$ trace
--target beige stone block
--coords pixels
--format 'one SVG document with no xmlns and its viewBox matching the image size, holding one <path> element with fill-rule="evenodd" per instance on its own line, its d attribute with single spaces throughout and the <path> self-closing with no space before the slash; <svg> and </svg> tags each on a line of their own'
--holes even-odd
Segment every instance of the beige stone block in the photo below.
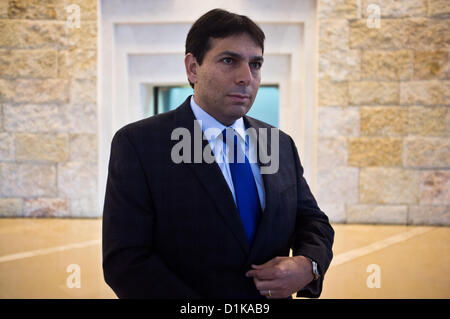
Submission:
<svg viewBox="0 0 450 319">
<path fill-rule="evenodd" d="M 5 77 L 19 78 L 20 77 L 43 78 L 56 77 L 57 68 L 56 51 L 52 50 L 0 50 L 0 76 Z"/>
<path fill-rule="evenodd" d="M 58 106 L 54 105 L 47 105 L 25 104 L 20 105 L 4 104 L 4 124 L 5 130 L 13 132 L 51 132 L 62 131 L 64 128 L 60 118 L 60 112 Z"/>
<path fill-rule="evenodd" d="M 346 214 L 347 218 L 347 223 L 370 224 L 400 224 L 404 225 L 407 224 L 408 206 L 404 205 L 348 205 Z"/>
<path fill-rule="evenodd" d="M 72 28 L 68 29 L 68 43 L 71 48 L 88 49 L 97 50 L 97 21 L 83 21 L 83 23 L 80 23 L 80 28 Z"/>
<path fill-rule="evenodd" d="M 360 114 L 361 128 L 361 135 L 374 136 L 401 136 L 406 134 L 408 130 L 408 109 L 406 108 L 395 106 L 376 106 L 372 107 L 361 107 Z"/>
<path fill-rule="evenodd" d="M 57 51 L 57 77 L 66 79 L 70 77 L 70 72 L 72 71 L 68 66 L 69 62 L 68 60 L 69 50 L 65 50 L 61 51 Z"/>
<path fill-rule="evenodd" d="M 69 156 L 69 139 L 67 134 L 59 134 L 55 135 L 51 134 L 18 134 L 16 138 L 16 159 L 23 161 L 39 161 L 62 162 L 66 161 Z"/>
<path fill-rule="evenodd" d="M 1 193 L 3 196 L 16 197 L 47 196 L 52 197 L 56 195 L 56 168 L 54 165 L 40 164 L 8 163 L 0 163 L 1 185 Z"/>
<path fill-rule="evenodd" d="M 79 79 L 94 78 L 97 76 L 97 56 L 95 50 L 77 49 L 62 51 L 58 53 L 58 77 L 65 78 Z"/>
<path fill-rule="evenodd" d="M 389 49 L 396 50 L 405 48 L 405 37 L 406 39 L 411 31 L 412 31 L 410 25 L 404 22 L 404 20 L 394 19 L 381 19 L 380 28 L 369 27 L 365 18 L 351 21 L 349 25 L 350 31 L 349 44 L 351 49 L 361 49 L 384 50 Z"/>
<path fill-rule="evenodd" d="M 8 11 L 9 1 L 3 0 L 1 1 L 0 2 L 0 19 L 4 19 L 8 18 Z"/>
<path fill-rule="evenodd" d="M 444 94 L 445 86 L 443 82 L 432 80 L 434 81 L 416 81 L 400 82 L 400 104 L 405 105 L 440 105 L 444 104 Z"/>
<path fill-rule="evenodd" d="M 0 79 L 0 102 L 32 103 L 67 103 L 69 98 L 69 83 L 67 80 L 57 79 L 24 79 L 8 80 Z M 20 91 L 20 94 L 16 93 Z"/>
<path fill-rule="evenodd" d="M 65 21 L 58 22 L 54 21 L 43 21 L 21 20 L 0 20 L 0 34 L 3 34 L 0 38 L 0 46 L 6 49 L 10 48 L 33 49 L 58 49 L 67 48 L 68 43 L 67 30 L 65 25 Z"/>
<path fill-rule="evenodd" d="M 65 217 L 69 216 L 68 203 L 67 199 L 59 198 L 35 198 L 31 199 L 25 199 L 24 204 L 23 213 L 24 217 Z"/>
<path fill-rule="evenodd" d="M 90 195 L 80 198 L 70 199 L 70 215 L 73 217 L 101 217 L 102 213 L 101 208 L 99 210 L 95 192 Z"/>
<path fill-rule="evenodd" d="M 425 79 L 450 79 L 450 66 L 449 57 L 450 53 L 446 51 L 416 51 L 414 54 L 414 79 L 420 80 Z"/>
<path fill-rule="evenodd" d="M 2 35 L 0 38 L 0 47 L 20 47 L 22 46 L 20 37 L 18 36 L 22 33 L 23 27 L 19 21 L 13 21 L 5 19 L 0 19 L 0 34 Z"/>
<path fill-rule="evenodd" d="M 450 111 L 447 107 L 446 118 L 445 116 L 446 129 L 446 133 L 445 131 L 446 136 L 450 136 Z"/>
<path fill-rule="evenodd" d="M 353 19 L 357 18 L 358 12 L 358 8 L 356 0 L 319 0 L 318 3 L 318 19 L 334 19 L 336 18 L 341 19 Z"/>
<path fill-rule="evenodd" d="M 448 21 L 441 19 L 409 18 L 404 19 L 382 19 L 380 22 L 380 28 L 372 28 L 367 25 L 366 19 L 355 20 L 350 22 L 350 48 L 355 49 L 395 50 L 403 49 L 424 50 L 433 50 L 446 49 L 450 48 L 450 35 Z"/>
<path fill-rule="evenodd" d="M 345 204 L 320 204 L 319 202 L 319 206 L 322 211 L 326 214 L 329 219 L 331 223 L 345 223 L 346 221 L 346 217 Z"/>
<path fill-rule="evenodd" d="M 429 0 L 428 3 L 428 16 L 435 18 L 449 18 L 450 16 L 450 2 L 447 0 Z"/>
<path fill-rule="evenodd" d="M 12 80 L 0 79 L 0 103 L 3 102 L 10 101 L 13 99 L 15 91 L 16 81 Z"/>
<path fill-rule="evenodd" d="M 16 102 L 35 103 L 63 103 L 68 101 L 69 88 L 69 84 L 67 80 L 53 79 L 47 79 L 43 80 L 17 80 L 16 83 L 17 84 L 16 88 L 17 92 L 21 92 L 21 94 L 16 95 L 12 100 Z"/>
<path fill-rule="evenodd" d="M 408 115 L 408 131 L 410 135 L 431 136 L 446 136 L 448 128 L 446 121 L 448 117 L 449 107 L 428 107 L 412 106 L 408 108 L 409 117 Z"/>
<path fill-rule="evenodd" d="M 364 81 L 359 82 L 349 82 L 349 105 L 387 105 L 398 104 L 399 100 L 399 87 L 398 82 L 384 82 Z"/>
<path fill-rule="evenodd" d="M 362 79 L 367 80 L 408 80 L 412 78 L 413 74 L 413 56 L 412 51 L 399 50 L 401 51 L 364 51 L 362 56 L 361 65 Z"/>
<path fill-rule="evenodd" d="M 326 77 L 334 81 L 353 80 L 360 80 L 360 56 L 359 51 L 355 50 L 336 50 L 322 53 L 319 58 L 319 77 Z"/>
<path fill-rule="evenodd" d="M 362 17 L 366 18 L 370 16 L 374 12 L 367 8 L 370 5 L 378 5 L 380 9 L 381 17 L 384 18 L 392 18 L 415 17 L 423 17 L 427 15 L 427 0 L 363 0 L 361 1 L 362 9 Z"/>
<path fill-rule="evenodd" d="M 446 50 L 450 49 L 450 27 L 447 19 L 426 19 L 419 18 L 415 19 L 408 19 L 405 23 L 409 32 L 405 36 L 405 47 L 416 50 Z"/>
<path fill-rule="evenodd" d="M 97 134 L 74 134 L 70 136 L 70 156 L 69 160 L 72 161 L 87 162 L 96 163 L 97 161 L 98 151 Z"/>
<path fill-rule="evenodd" d="M 65 129 L 65 131 L 72 133 L 97 133 L 97 104 L 68 104 L 61 106 L 60 110 L 61 118 L 61 124 Z"/>
<path fill-rule="evenodd" d="M 97 16 L 98 6 L 97 8 L 98 1 L 94 0 L 81 0 L 77 2 L 80 6 L 81 16 L 82 21 L 91 20 L 97 21 Z M 71 3 L 72 0 L 64 0 L 67 2 Z"/>
<path fill-rule="evenodd" d="M 331 81 L 327 79 L 320 79 L 319 82 L 318 93 L 319 97 L 319 106 L 348 106 L 348 82 L 339 82 Z"/>
<path fill-rule="evenodd" d="M 380 137 L 358 137 L 358 138 L 349 138 L 348 159 L 349 165 L 362 167 L 367 166 L 399 166 L 402 162 L 402 138 Z"/>
<path fill-rule="evenodd" d="M 450 205 L 450 170 L 437 170 L 435 171 L 422 171 L 420 176 L 421 180 L 420 189 L 420 204 L 439 205 Z"/>
<path fill-rule="evenodd" d="M 409 137 L 404 139 L 403 154 L 403 165 L 406 167 L 418 167 L 425 168 L 448 167 L 450 166 L 450 138 L 426 137 Z"/>
<path fill-rule="evenodd" d="M 0 161 L 14 161 L 14 155 L 15 151 L 14 144 L 14 135 L 10 133 L 4 132 L 0 132 Z"/>
<path fill-rule="evenodd" d="M 95 196 L 97 192 L 97 165 L 95 164 L 79 162 L 58 163 L 58 188 L 60 197 L 66 197 L 70 199 L 80 199 L 91 196 Z"/>
<path fill-rule="evenodd" d="M 317 186 L 317 201 L 322 204 L 347 204 L 356 203 L 358 200 L 358 168 L 348 167 L 336 167 L 328 169 L 322 169 L 318 171 Z"/>
<path fill-rule="evenodd" d="M 318 109 L 318 136 L 323 137 L 353 136 L 359 136 L 359 108 L 355 107 L 324 107 Z"/>
<path fill-rule="evenodd" d="M 63 49 L 68 46 L 68 33 L 65 22 L 23 22 L 23 28 L 21 36 L 21 46 L 25 48 L 50 48 Z"/>
<path fill-rule="evenodd" d="M 331 19 L 327 20 L 321 20 L 319 28 L 319 52 L 322 53 L 330 51 L 334 51 L 339 50 L 344 51 L 348 51 L 349 47 L 349 25 L 347 20 L 343 19 Z"/>
<path fill-rule="evenodd" d="M 450 106 L 450 81 L 441 81 L 441 84 L 443 88 L 443 104 L 447 106 Z"/>
<path fill-rule="evenodd" d="M 90 78 L 88 79 L 76 79 L 71 81 L 70 94 L 70 100 L 72 104 L 89 103 L 97 103 L 97 78 Z"/>
<path fill-rule="evenodd" d="M 318 137 L 318 146 L 317 161 L 319 169 L 323 169 L 333 167 L 342 167 L 347 165 L 348 152 L 347 149 L 347 137 Z"/>
<path fill-rule="evenodd" d="M 91 20 L 97 20 L 97 0 L 77 0 L 76 2 L 72 0 L 59 0 L 56 7 L 57 19 L 62 20 L 66 20 L 72 13 L 72 11 L 68 12 L 69 6 L 75 4 L 79 6 L 80 14 L 80 26 L 84 21 Z"/>
<path fill-rule="evenodd" d="M 10 19 L 28 19 L 51 20 L 56 19 L 56 11 L 55 9 L 57 2 L 56 0 L 48 0 L 44 1 L 40 0 L 17 0 L 13 1 L 9 1 L 8 15 Z"/>
<path fill-rule="evenodd" d="M 419 197 L 419 182 L 420 180 L 418 171 L 399 168 L 387 167 L 368 167 L 360 169 L 359 182 L 359 202 L 363 204 L 417 204 Z"/>
<path fill-rule="evenodd" d="M 22 214 L 22 199 L 18 198 L 0 198 L 0 217 L 14 217 L 21 216 Z"/>
<path fill-rule="evenodd" d="M 408 216 L 408 224 L 417 225 L 443 225 L 450 226 L 450 206 L 426 206 L 418 205 L 416 206 L 410 206 Z"/>
</svg>

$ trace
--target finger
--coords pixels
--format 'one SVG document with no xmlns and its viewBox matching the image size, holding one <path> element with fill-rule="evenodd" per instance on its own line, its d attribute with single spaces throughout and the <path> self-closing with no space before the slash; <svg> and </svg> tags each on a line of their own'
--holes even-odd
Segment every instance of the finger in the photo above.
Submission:
<svg viewBox="0 0 450 319">
<path fill-rule="evenodd" d="M 260 291 L 260 294 L 268 299 L 275 299 L 282 298 L 278 290 L 274 290 L 270 289 L 272 290 L 264 290 Z"/>
<path fill-rule="evenodd" d="M 261 269 L 265 268 L 272 267 L 278 263 L 279 263 L 279 261 L 278 257 L 276 257 L 263 264 L 259 265 L 252 264 L 251 266 L 256 269 Z"/>
<path fill-rule="evenodd" d="M 276 277 L 276 268 L 262 268 L 264 269 L 251 270 L 247 272 L 246 276 L 248 277 L 252 277 L 257 278 L 260 280 L 268 280 L 275 279 Z"/>
<path fill-rule="evenodd" d="M 253 278 L 255 286 L 257 289 L 258 290 L 277 290 L 280 288 L 280 284 L 279 281 L 273 280 L 260 280 L 256 278 Z"/>
</svg>

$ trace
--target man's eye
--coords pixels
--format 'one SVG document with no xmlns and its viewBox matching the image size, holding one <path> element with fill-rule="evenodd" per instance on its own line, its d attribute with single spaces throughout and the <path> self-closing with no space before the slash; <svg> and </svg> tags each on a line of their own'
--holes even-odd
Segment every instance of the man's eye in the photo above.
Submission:
<svg viewBox="0 0 450 319">
<path fill-rule="evenodd" d="M 223 58 L 222 61 L 226 64 L 231 64 L 233 61 L 233 59 L 231 58 Z"/>
<path fill-rule="evenodd" d="M 249 64 L 252 66 L 251 67 L 255 69 L 260 69 L 262 65 L 262 63 L 260 62 L 253 62 Z"/>
</svg>

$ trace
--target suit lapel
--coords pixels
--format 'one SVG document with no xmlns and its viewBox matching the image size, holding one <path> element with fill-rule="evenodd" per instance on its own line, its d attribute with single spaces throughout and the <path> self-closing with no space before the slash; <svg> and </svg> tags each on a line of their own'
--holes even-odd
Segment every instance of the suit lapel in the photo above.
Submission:
<svg viewBox="0 0 450 319">
<path fill-rule="evenodd" d="M 278 207 L 281 181 L 278 172 L 271 174 L 262 174 L 265 192 L 265 208 L 262 214 L 255 236 L 248 259 L 249 262 L 253 260 L 255 256 L 257 256 L 260 251 L 265 249 L 266 245 L 271 245 L 266 241 L 273 225 L 274 217 Z M 258 147 L 267 145 L 267 150 L 271 150 L 270 128 L 267 135 L 261 135 L 259 129 L 262 128 L 258 123 L 251 118 L 247 117 L 243 117 L 247 127 L 252 127 L 256 129 L 258 145 Z M 258 152 L 258 165 L 262 167 L 270 165 L 270 163 L 262 163 Z"/>
<path fill-rule="evenodd" d="M 202 158 L 201 163 L 192 163 L 188 164 L 204 187 L 204 188 L 217 206 L 217 211 L 229 228 L 239 242 L 245 254 L 249 254 L 250 248 L 244 228 L 240 218 L 239 212 L 235 204 L 232 194 L 218 165 L 215 161 L 211 164 L 205 163 Z M 190 132 L 192 137 L 194 136 L 194 129 L 201 130 L 199 124 L 194 122 L 195 118 L 190 106 L 190 96 L 177 110 L 176 122 L 177 127 L 186 127 Z M 209 144 L 202 132 L 202 152 L 206 148 L 210 149 Z M 192 160 L 194 157 L 194 141 L 192 138 L 192 155 Z M 197 124 L 197 128 L 193 127 Z"/>
</svg>

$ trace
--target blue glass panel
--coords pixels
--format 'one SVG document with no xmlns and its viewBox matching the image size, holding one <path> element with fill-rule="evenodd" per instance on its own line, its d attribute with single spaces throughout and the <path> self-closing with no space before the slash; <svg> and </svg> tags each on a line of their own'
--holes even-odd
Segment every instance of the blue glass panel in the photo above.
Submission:
<svg viewBox="0 0 450 319">
<path fill-rule="evenodd" d="M 278 87 L 274 86 L 260 86 L 257 96 L 252 107 L 247 115 L 267 123 L 276 127 L 278 127 L 279 123 L 279 92 Z"/>
<path fill-rule="evenodd" d="M 193 89 L 189 86 L 187 87 L 175 87 L 159 88 L 158 93 L 159 93 L 158 100 L 158 113 L 163 113 L 175 109 L 179 106 L 185 101 L 187 97 L 193 94 Z"/>
</svg>

